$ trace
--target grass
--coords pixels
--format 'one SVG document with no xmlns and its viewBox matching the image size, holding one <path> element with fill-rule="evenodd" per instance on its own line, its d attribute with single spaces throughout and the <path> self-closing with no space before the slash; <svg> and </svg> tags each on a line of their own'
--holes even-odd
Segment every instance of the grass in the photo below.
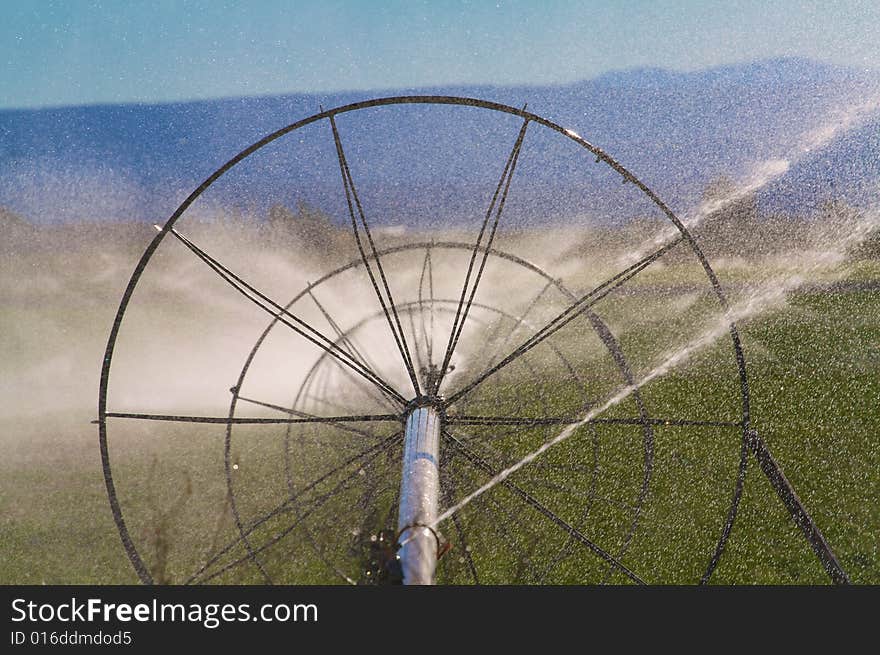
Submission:
<svg viewBox="0 0 880 655">
<path fill-rule="evenodd" d="M 753 425 L 758 429 L 855 583 L 880 584 L 880 411 L 880 295 L 875 290 L 795 293 L 787 306 L 745 321 L 740 327 L 749 366 Z M 580 528 L 650 582 L 694 583 L 705 567 L 729 506 L 739 454 L 739 435 L 728 428 L 657 427 L 653 435 L 654 467 L 634 535 L 628 540 L 644 477 L 645 437 L 640 427 L 587 426 L 510 479 Z M 83 412 L 42 416 L 38 422 L 3 419 L 0 499 L 0 583 L 131 583 L 137 580 L 121 546 L 106 499 L 92 417 Z M 223 426 L 185 426 L 138 423 L 112 433 L 111 456 L 129 529 L 158 582 L 180 582 L 237 535 L 224 479 Z M 468 583 L 471 562 L 483 583 L 627 581 L 499 485 L 441 528 L 454 547 L 440 562 L 440 582 Z M 339 569 L 356 578 L 376 529 L 395 526 L 394 500 L 399 464 L 393 452 L 348 470 L 354 477 L 334 476 L 307 493 L 318 508 L 262 559 L 266 570 L 279 582 L 340 583 Z M 712 580 L 717 583 L 826 583 L 826 575 L 752 458 L 744 494 L 729 545 Z M 738 390 L 728 342 L 703 350 L 685 366 L 648 384 L 642 393 L 651 416 L 738 419 Z M 260 427 L 235 432 L 237 507 L 245 523 L 283 503 L 287 496 L 283 436 Z M 668 321 L 651 322 L 652 304 L 664 299 L 624 296 L 603 315 L 634 362 L 654 362 L 666 344 L 699 322 L 705 299 L 697 298 Z M 502 373 L 492 393 L 477 393 L 466 410 L 473 413 L 569 413 L 580 397 L 574 381 L 566 379 L 544 396 L 530 386 L 553 361 L 531 358 L 532 371 L 516 366 Z M 497 467 L 509 464 L 557 434 L 560 428 L 528 429 L 506 437 L 486 427 L 467 431 L 471 448 Z M 301 485 L 368 445 L 351 436 L 339 439 L 334 449 L 314 444 L 298 450 L 294 480 Z M 614 365 L 595 344 L 566 352 L 590 383 L 596 400 L 620 382 Z M 457 454 L 447 449 L 445 484 L 457 498 L 486 480 Z M 270 519 L 251 535 L 256 548 L 289 527 L 298 514 L 287 510 Z M 210 582 L 261 582 L 262 574 L 247 562 L 213 578 Z M 219 558 L 209 571 L 217 571 L 247 554 L 241 543 Z M 606 415 L 632 416 L 638 409 L 630 398 Z M 858 266 L 854 278 L 870 280 L 870 266 Z"/>
</svg>

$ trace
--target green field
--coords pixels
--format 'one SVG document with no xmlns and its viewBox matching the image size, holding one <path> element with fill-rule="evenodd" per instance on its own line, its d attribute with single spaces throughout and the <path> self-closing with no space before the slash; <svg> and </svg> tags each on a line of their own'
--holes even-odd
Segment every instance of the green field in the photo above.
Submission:
<svg viewBox="0 0 880 655">
<path fill-rule="evenodd" d="M 787 304 L 742 322 L 741 334 L 749 366 L 753 426 L 757 428 L 855 583 L 880 583 L 880 413 L 880 292 L 842 288 L 796 292 Z M 51 408 L 38 418 L 6 418 L 2 425 L 0 579 L 4 583 L 128 583 L 136 581 L 111 517 L 101 473 L 94 416 L 84 409 L 52 413 Z M 110 439 L 114 470 L 132 536 L 158 582 L 183 582 L 238 534 L 230 515 L 223 472 L 223 426 L 160 426 L 143 422 Z M 697 583 L 716 542 L 730 501 L 741 442 L 735 429 L 656 427 L 653 471 L 636 530 L 620 559 L 649 583 Z M 263 565 L 276 582 L 344 582 L 340 572 L 358 578 L 368 551 L 367 534 L 392 526 L 399 448 L 361 465 L 365 472 L 346 481 L 342 472 L 304 494 L 303 501 L 265 522 L 251 535 L 256 548 L 289 527 L 300 511 L 315 507 L 286 537 L 264 552 Z M 440 563 L 439 582 L 470 583 L 472 564 L 482 583 L 526 582 L 567 583 L 628 581 L 501 487 L 495 488 L 463 510 L 458 520 L 440 528 L 454 546 Z M 618 554 L 630 529 L 643 478 L 644 441 L 639 427 L 599 426 L 584 428 L 510 479 L 610 551 Z M 744 494 L 728 546 L 712 579 L 714 583 L 823 584 L 829 578 L 751 457 Z M 651 416 L 736 419 L 736 383 L 727 364 L 729 345 L 718 343 L 700 352 L 687 364 L 643 389 Z M 232 453 L 237 466 L 238 505 L 244 524 L 286 501 L 283 436 L 259 428 L 236 432 Z M 477 395 L 467 408 L 470 413 L 501 413 L 521 406 L 523 396 L 544 404 L 535 412 L 565 412 L 570 404 L 564 384 L 545 400 L 520 371 L 510 371 L 489 394 Z M 498 466 L 511 463 L 557 433 L 559 428 L 528 429 L 506 436 L 483 426 L 466 432 L 472 449 Z M 300 486 L 370 443 L 349 435 L 328 447 L 325 438 L 299 449 L 294 483 Z M 485 481 L 484 475 L 447 449 L 445 483 L 455 499 Z M 209 582 L 261 582 L 260 572 L 246 562 L 211 578 Z M 247 555 L 240 542 L 211 564 L 206 576 Z M 650 352 L 653 346 L 637 333 L 620 337 L 626 353 Z M 607 414 L 624 416 L 635 410 L 630 398 Z M 614 324 L 614 312 L 631 313 L 623 301 L 606 319 Z M 599 359 L 593 372 L 604 378 Z"/>
</svg>

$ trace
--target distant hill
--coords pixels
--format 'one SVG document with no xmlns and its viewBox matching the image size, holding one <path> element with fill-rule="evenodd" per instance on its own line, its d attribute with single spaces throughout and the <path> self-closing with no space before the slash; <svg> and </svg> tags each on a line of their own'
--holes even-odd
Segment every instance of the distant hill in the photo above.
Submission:
<svg viewBox="0 0 880 655">
<path fill-rule="evenodd" d="M 0 230 L 7 240 L 12 239 L 26 238 L 35 232 L 34 226 L 23 218 L 0 206 Z"/>
<path fill-rule="evenodd" d="M 574 130 L 618 159 L 680 213 L 696 204 L 710 181 L 722 175 L 744 184 L 760 179 L 771 161 L 769 184 L 757 190 L 760 204 L 794 213 L 814 209 L 829 195 L 857 204 L 875 195 L 880 177 L 880 115 L 870 103 L 880 98 L 879 75 L 797 59 L 778 59 L 692 72 L 643 69 L 615 72 L 568 86 L 452 87 L 351 94 L 252 97 L 157 105 L 88 106 L 0 112 L 0 204 L 38 224 L 93 218 L 163 221 L 196 186 L 225 161 L 266 134 L 325 108 L 375 96 L 414 93 L 472 96 L 522 106 Z M 375 220 L 392 224 L 406 219 L 433 225 L 482 212 L 518 129 L 517 119 L 408 106 L 383 113 L 378 110 L 338 118 L 359 191 Z M 210 210 L 214 203 L 266 215 L 271 206 L 306 203 L 343 222 L 347 214 L 329 126 L 324 121 L 274 144 L 221 180 L 192 211 Z M 642 205 L 619 188 L 619 179 L 589 167 L 592 160 L 557 136 L 534 129 L 527 136 L 510 201 L 512 214 L 522 221 L 553 219 L 588 210 L 622 217 L 638 214 Z M 846 119 L 846 109 L 861 105 L 864 109 Z"/>
<path fill-rule="evenodd" d="M 0 205 L 0 269 L 12 259 L 17 256 L 18 252 L 32 249 L 39 246 L 42 236 L 39 228 L 20 216 Z"/>
<path fill-rule="evenodd" d="M 855 205 L 876 204 L 880 198 L 880 114 L 876 111 L 865 120 L 847 129 L 842 129 L 825 147 L 812 150 L 791 166 L 785 175 L 767 186 L 762 195 L 767 208 L 792 209 L 792 199 L 796 199 L 801 207 L 820 207 L 824 201 L 831 199 L 844 199 Z"/>
</svg>

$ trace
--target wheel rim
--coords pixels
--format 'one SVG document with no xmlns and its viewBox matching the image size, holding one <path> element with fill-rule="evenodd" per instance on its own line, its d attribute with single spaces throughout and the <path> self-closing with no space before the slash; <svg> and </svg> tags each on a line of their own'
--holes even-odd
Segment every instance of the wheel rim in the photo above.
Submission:
<svg viewBox="0 0 880 655">
<path fill-rule="evenodd" d="M 237 155 L 209 177 L 181 204 L 147 248 L 137 265 L 123 296 L 109 337 L 102 370 L 98 408 L 99 437 L 104 475 L 111 507 L 124 547 L 140 579 L 147 584 L 153 581 L 148 568 L 140 556 L 126 526 L 112 474 L 107 435 L 107 419 L 117 417 L 106 409 L 111 364 L 120 326 L 139 280 L 165 236 L 171 233 L 176 222 L 199 196 L 235 165 L 271 142 L 302 127 L 321 120 L 331 120 L 337 115 L 368 108 L 405 104 L 458 105 L 515 115 L 523 119 L 525 125 L 535 123 L 556 132 L 580 145 L 622 176 L 624 180 L 635 185 L 661 210 L 680 233 L 680 241 L 687 243 L 704 270 L 722 310 L 727 311 L 728 303 L 715 274 L 696 242 L 682 223 L 651 190 L 605 153 L 572 132 L 537 115 L 512 107 L 474 99 L 436 96 L 409 96 L 379 99 L 347 105 L 319 113 L 284 128 L 260 140 Z M 747 438 L 749 427 L 749 398 L 744 357 L 735 324 L 730 323 L 729 329 L 737 365 L 742 397 L 742 442 L 739 466 L 736 475 L 732 498 L 719 539 L 702 578 L 703 582 L 707 581 L 716 567 L 732 528 L 743 487 L 747 453 Z M 639 504 L 643 502 L 650 482 L 653 441 L 648 415 L 637 389 L 633 396 L 640 407 L 640 413 L 645 434 L 645 481 Z M 615 343 L 614 337 L 597 316 L 590 313 L 594 328 L 606 343 Z M 229 449 L 231 443 L 232 423 L 228 421 L 225 457 L 228 485 L 232 489 Z M 618 364 L 626 378 L 628 367 L 618 346 Z M 244 528 L 236 512 L 236 521 L 245 543 Z M 234 394 L 229 419 L 234 417 L 236 395 Z M 362 249 L 361 265 L 370 260 Z M 474 252 L 484 252 L 488 255 L 491 249 L 478 249 Z M 242 379 L 248 368 L 247 363 L 242 373 Z M 472 249 L 471 244 L 458 244 Z M 251 354 L 259 348 L 259 340 Z"/>
</svg>

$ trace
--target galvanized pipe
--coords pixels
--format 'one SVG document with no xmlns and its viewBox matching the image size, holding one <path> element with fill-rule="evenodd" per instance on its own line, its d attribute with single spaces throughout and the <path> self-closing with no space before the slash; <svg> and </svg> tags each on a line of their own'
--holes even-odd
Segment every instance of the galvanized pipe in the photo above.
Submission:
<svg viewBox="0 0 880 655">
<path fill-rule="evenodd" d="M 414 408 L 405 419 L 404 452 L 401 485 L 398 527 L 400 548 L 399 553 L 403 575 L 403 583 L 407 585 L 430 585 L 434 583 L 439 543 L 437 534 L 432 528 L 438 514 L 439 480 L 439 443 L 441 428 L 441 415 L 435 407 L 429 405 Z"/>
</svg>

